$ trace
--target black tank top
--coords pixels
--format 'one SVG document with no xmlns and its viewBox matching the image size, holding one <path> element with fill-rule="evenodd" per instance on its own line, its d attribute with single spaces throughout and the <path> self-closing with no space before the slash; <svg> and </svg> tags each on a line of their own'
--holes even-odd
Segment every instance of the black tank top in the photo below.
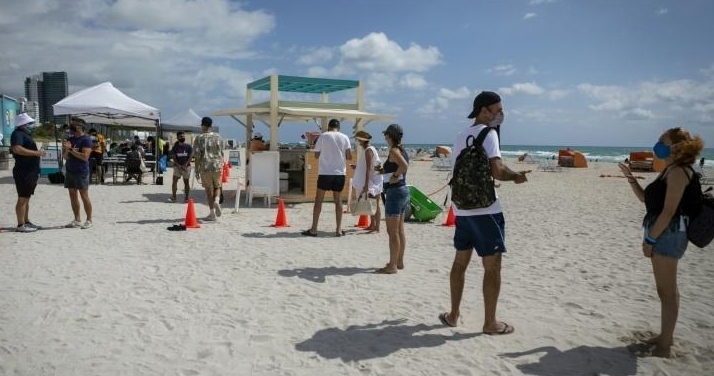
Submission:
<svg viewBox="0 0 714 376">
<path fill-rule="evenodd" d="M 663 211 L 667 187 L 665 175 L 671 166 L 668 166 L 656 179 L 644 189 L 646 212 L 646 218 L 655 218 Z M 679 214 L 690 213 L 695 204 L 686 198 L 694 197 L 702 191 L 698 181 L 694 175 L 694 171 L 691 169 L 692 175 L 689 182 L 684 191 L 678 207 Z"/>
<path fill-rule="evenodd" d="M 396 172 L 398 168 L 398 163 L 390 161 L 388 156 L 387 160 L 383 163 L 383 170 L 385 174 Z M 385 179 L 383 184 L 384 188 L 395 187 L 402 186 L 406 184 L 405 180 L 406 174 L 402 174 L 398 182 L 393 184 L 389 183 L 388 178 Z M 406 157 L 408 164 L 408 156 L 404 156 Z M 400 150 L 400 153 L 405 154 Z"/>
</svg>

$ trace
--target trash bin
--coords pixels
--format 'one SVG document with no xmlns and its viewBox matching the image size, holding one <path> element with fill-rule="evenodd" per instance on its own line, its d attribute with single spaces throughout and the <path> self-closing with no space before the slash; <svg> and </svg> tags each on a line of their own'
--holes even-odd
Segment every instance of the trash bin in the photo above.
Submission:
<svg viewBox="0 0 714 376">
<path fill-rule="evenodd" d="M 9 147 L 4 146 L 0 146 L 0 170 L 8 170 L 9 168 L 9 164 L 11 156 L 10 154 Z"/>
</svg>

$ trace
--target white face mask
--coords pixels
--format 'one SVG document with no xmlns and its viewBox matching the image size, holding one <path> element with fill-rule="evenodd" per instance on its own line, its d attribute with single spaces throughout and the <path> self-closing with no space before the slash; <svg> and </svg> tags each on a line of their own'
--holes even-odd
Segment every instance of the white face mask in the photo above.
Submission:
<svg viewBox="0 0 714 376">
<path fill-rule="evenodd" d="M 494 116 L 494 117 L 489 123 L 488 125 L 491 127 L 495 127 L 502 124 L 504 119 L 504 115 L 501 113 L 499 113 Z"/>
</svg>

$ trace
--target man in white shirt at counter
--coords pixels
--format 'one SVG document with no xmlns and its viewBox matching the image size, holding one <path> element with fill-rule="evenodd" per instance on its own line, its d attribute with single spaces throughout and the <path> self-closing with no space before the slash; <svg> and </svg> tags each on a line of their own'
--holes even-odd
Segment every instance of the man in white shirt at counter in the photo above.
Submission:
<svg viewBox="0 0 714 376">
<path fill-rule="evenodd" d="M 344 232 L 341 227 L 343 208 L 341 197 L 341 192 L 344 188 L 346 176 L 346 160 L 352 160 L 350 140 L 346 135 L 340 132 L 340 122 L 336 119 L 331 119 L 328 124 L 328 130 L 320 135 L 316 142 L 314 147 L 315 155 L 319 162 L 318 178 L 317 183 L 317 190 L 314 204 L 312 224 L 311 228 L 302 232 L 302 235 L 315 237 L 317 234 L 317 227 L 326 191 L 332 191 L 335 205 L 336 227 L 336 236 L 343 236 Z"/>
</svg>

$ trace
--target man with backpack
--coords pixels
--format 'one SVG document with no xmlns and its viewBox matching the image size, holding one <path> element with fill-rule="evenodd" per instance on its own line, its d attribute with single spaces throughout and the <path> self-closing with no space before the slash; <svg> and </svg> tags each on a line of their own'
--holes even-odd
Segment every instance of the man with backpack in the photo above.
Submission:
<svg viewBox="0 0 714 376">
<path fill-rule="evenodd" d="M 496 309 L 500 288 L 500 274 L 502 253 L 506 252 L 505 241 L 505 222 L 500 202 L 494 188 L 494 179 L 502 181 L 512 181 L 518 184 L 528 181 L 526 175 L 531 170 L 515 172 L 502 163 L 498 135 L 493 127 L 501 124 L 503 120 L 503 109 L 500 96 L 494 92 L 482 91 L 474 100 L 473 109 L 467 118 L 474 119 L 474 124 L 458 134 L 454 143 L 452 157 L 456 156 L 453 164 L 452 197 L 456 226 L 454 237 L 455 257 L 450 274 L 451 300 L 451 311 L 439 315 L 440 322 L 451 327 L 457 326 L 460 313 L 460 305 L 464 287 L 465 276 L 474 248 L 481 259 L 484 267 L 483 289 L 485 313 L 484 317 L 483 332 L 490 335 L 511 334 L 515 327 L 496 319 Z"/>
</svg>

